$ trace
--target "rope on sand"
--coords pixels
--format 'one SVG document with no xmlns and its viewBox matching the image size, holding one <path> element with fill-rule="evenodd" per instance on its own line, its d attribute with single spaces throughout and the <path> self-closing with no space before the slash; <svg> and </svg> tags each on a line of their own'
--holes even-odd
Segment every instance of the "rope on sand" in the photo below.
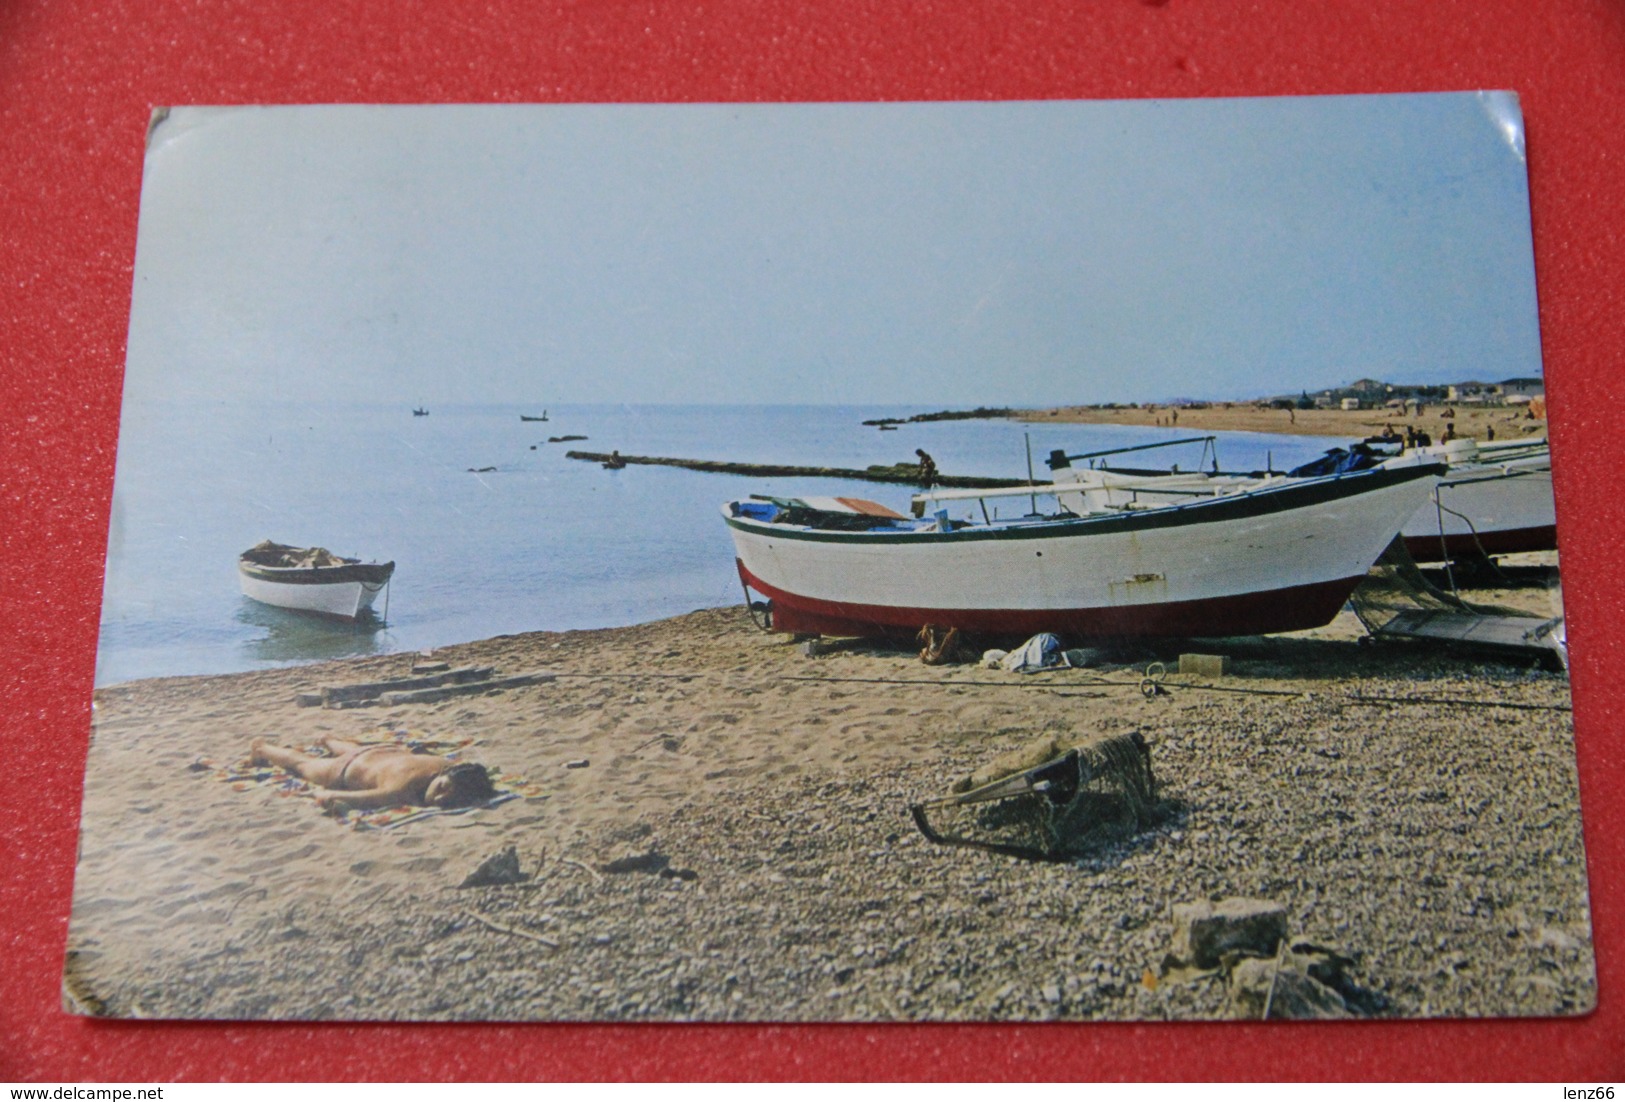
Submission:
<svg viewBox="0 0 1625 1102">
<path fill-rule="evenodd" d="M 574 866 L 588 872 L 597 882 L 602 883 L 604 879 L 603 875 L 589 865 L 576 859 L 560 857 L 558 860 L 562 863 Z"/>
<path fill-rule="evenodd" d="M 683 681 L 693 680 L 706 675 L 702 673 L 672 673 L 629 671 L 580 672 L 548 671 L 558 678 L 605 679 L 671 679 Z"/>
<path fill-rule="evenodd" d="M 783 679 L 795 681 L 883 684 L 942 686 L 965 686 L 983 688 L 1046 689 L 1055 687 L 1038 681 L 1002 682 L 956 680 L 843 677 L 804 675 L 785 675 Z M 1115 681 L 1098 677 L 1087 681 L 1070 681 L 1067 685 L 1097 684 L 1132 687 L 1130 683 Z"/>
<path fill-rule="evenodd" d="M 1502 708 L 1533 711 L 1573 712 L 1572 705 L 1556 705 L 1502 702 L 1488 700 L 1430 697 L 1382 697 L 1353 693 L 1348 695 L 1347 699 L 1363 703 L 1373 703 L 1402 705 L 1415 704 L 1435 704 L 1460 707 Z"/>
<path fill-rule="evenodd" d="M 1065 689 L 1073 686 L 1096 685 L 1143 690 L 1143 681 L 1125 681 L 1096 677 L 1086 680 L 1069 681 L 1061 685 L 1030 681 L 1004 682 L 953 680 L 841 677 L 802 675 L 786 675 L 785 679 L 794 681 L 1025 689 L 1046 689 L 1060 696 L 1089 695 L 1067 693 Z M 1531 711 L 1572 712 L 1572 705 L 1554 705 L 1437 697 L 1387 697 L 1348 693 L 1328 699 L 1341 699 L 1361 703 L 1394 705 L 1433 704 L 1457 707 L 1502 708 Z M 1302 698 L 1310 690 L 1279 690 L 1195 683 L 1174 683 L 1171 688 L 1253 695 Z"/>
<path fill-rule="evenodd" d="M 505 926 L 492 921 L 473 911 L 466 911 L 465 914 L 479 923 L 497 932 L 534 941 L 553 949 L 558 949 L 558 943 L 542 936 Z"/>
</svg>

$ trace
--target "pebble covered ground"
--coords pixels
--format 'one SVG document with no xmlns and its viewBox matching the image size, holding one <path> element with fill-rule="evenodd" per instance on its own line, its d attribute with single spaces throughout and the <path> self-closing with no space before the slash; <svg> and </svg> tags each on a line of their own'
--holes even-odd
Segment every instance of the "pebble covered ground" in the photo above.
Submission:
<svg viewBox="0 0 1625 1102">
<path fill-rule="evenodd" d="M 135 957 L 103 960 L 91 1009 L 133 1016 L 493 1020 L 1103 1020 L 1225 1018 L 1257 1014 L 1219 974 L 1173 967 L 1171 907 L 1193 901 L 1251 897 L 1284 906 L 1292 937 L 1342 954 L 1359 998 L 1349 1012 L 1401 1017 L 1580 1014 L 1594 1006 L 1595 988 L 1567 677 L 1549 670 L 1404 646 L 1359 646 L 1347 618 L 1325 632 L 1228 644 L 1231 672 L 1221 679 L 1168 676 L 1150 697 L 1139 686 L 1149 653 L 1115 654 L 1096 668 L 1015 678 L 971 665 L 926 668 L 906 651 L 859 645 L 812 658 L 781 639 L 757 635 L 740 610 L 718 610 L 621 631 L 507 638 L 441 653 L 474 662 L 551 648 L 563 668 L 600 669 L 607 655 L 645 654 L 652 670 L 710 669 L 706 705 L 748 707 L 739 737 L 771 741 L 857 716 L 829 736 L 844 752 L 810 757 L 799 769 L 712 769 L 671 799 L 532 832 L 510 806 L 453 827 L 412 827 L 402 857 L 456 836 L 456 860 L 417 859 L 421 874 L 365 879 L 327 895 L 243 902 L 241 912 Z M 915 829 L 906 808 L 1041 733 L 1082 738 L 1134 730 L 1146 740 L 1158 786 L 1155 820 L 1142 830 L 1102 828 L 1066 860 L 1045 862 L 932 844 Z M 654 702 L 673 735 L 637 751 L 678 768 L 707 735 L 690 686 Z M 477 861 L 512 845 L 523 881 L 459 888 Z M 617 685 L 584 705 L 583 723 L 633 697 Z M 479 708 L 457 713 L 477 732 Z M 285 696 L 289 674 L 265 677 Z"/>
</svg>

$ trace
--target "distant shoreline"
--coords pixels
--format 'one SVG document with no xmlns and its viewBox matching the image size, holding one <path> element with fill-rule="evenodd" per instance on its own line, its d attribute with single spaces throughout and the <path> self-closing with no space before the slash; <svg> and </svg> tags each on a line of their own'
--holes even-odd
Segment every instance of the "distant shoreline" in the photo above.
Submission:
<svg viewBox="0 0 1625 1102">
<path fill-rule="evenodd" d="M 1455 422 L 1457 436 L 1476 439 L 1512 439 L 1545 433 L 1546 420 L 1530 418 L 1524 408 L 1513 406 L 1465 406 L 1439 401 L 1424 406 L 1420 416 L 1386 409 L 1262 409 L 1251 402 L 1214 403 L 1198 406 L 1149 403 L 1135 406 L 1066 406 L 1039 408 L 980 407 L 962 410 L 943 410 L 863 421 L 868 426 L 884 427 L 958 420 L 985 420 L 1006 419 L 1032 423 L 1089 424 L 1179 428 L 1199 431 L 1264 433 L 1357 439 L 1382 433 L 1389 426 L 1402 434 L 1407 424 L 1438 438 L 1447 423 Z"/>
<path fill-rule="evenodd" d="M 1425 407 L 1421 416 L 1407 416 L 1383 409 L 1337 410 L 1326 409 L 1300 410 L 1259 409 L 1250 403 L 1215 404 L 1204 408 L 1161 406 L 1113 409 L 1079 406 L 1014 410 L 1007 415 L 1014 419 L 1034 423 L 1063 423 L 1175 427 L 1189 430 L 1331 436 L 1353 440 L 1380 433 L 1389 425 L 1402 434 L 1407 424 L 1426 431 L 1437 440 L 1447 422 L 1455 422 L 1457 436 L 1484 440 L 1492 428 L 1496 439 L 1513 439 L 1545 432 L 1546 420 L 1528 418 L 1524 410 L 1516 407 L 1467 407 L 1438 402 Z"/>
</svg>

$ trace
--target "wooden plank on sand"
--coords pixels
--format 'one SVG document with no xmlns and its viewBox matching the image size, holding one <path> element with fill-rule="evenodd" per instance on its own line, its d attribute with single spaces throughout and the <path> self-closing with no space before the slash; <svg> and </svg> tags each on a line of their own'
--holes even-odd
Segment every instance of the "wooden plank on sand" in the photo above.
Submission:
<svg viewBox="0 0 1625 1102">
<path fill-rule="evenodd" d="M 490 679 L 495 671 L 493 666 L 463 667 L 427 676 L 342 685 L 326 685 L 319 688 L 322 703 L 331 706 L 343 703 L 378 698 L 388 692 L 418 690 L 448 685 L 484 681 Z"/>
<path fill-rule="evenodd" d="M 388 706 L 419 703 L 432 703 L 453 697 L 546 683 L 555 680 L 557 675 L 551 671 L 536 671 L 527 673 L 460 684 L 453 684 L 407 691 L 394 691 L 383 694 L 379 699 L 382 704 Z"/>
</svg>

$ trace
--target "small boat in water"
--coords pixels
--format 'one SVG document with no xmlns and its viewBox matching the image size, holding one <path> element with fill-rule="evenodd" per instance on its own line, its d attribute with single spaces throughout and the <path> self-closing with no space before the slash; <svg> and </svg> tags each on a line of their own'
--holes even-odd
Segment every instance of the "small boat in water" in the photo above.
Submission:
<svg viewBox="0 0 1625 1102">
<path fill-rule="evenodd" d="M 371 609 L 378 595 L 390 581 L 396 563 L 363 563 L 357 559 L 340 557 L 320 547 L 308 548 L 283 545 L 267 540 L 242 553 L 237 564 L 243 595 L 262 604 L 351 620 Z"/>
<path fill-rule="evenodd" d="M 549 420 L 548 412 L 544 409 L 543 413 L 539 416 L 525 415 L 520 415 L 521 422 L 545 422 Z"/>
<path fill-rule="evenodd" d="M 925 625 L 1011 635 L 1041 632 L 1104 637 L 1233 636 L 1314 628 L 1328 623 L 1407 519 L 1424 504 L 1446 469 L 1437 462 L 1273 482 L 1093 508 L 1075 485 L 1055 483 L 994 490 L 931 490 L 914 498 L 914 518 L 866 501 L 844 498 L 748 499 L 723 506 L 745 591 L 766 597 L 772 631 L 868 636 L 913 632 Z M 979 502 L 980 519 L 949 519 L 950 506 Z M 997 505 L 1013 503 L 1017 515 L 999 519 Z M 1040 498 L 1057 503 L 1046 513 L 1037 508 Z"/>
<path fill-rule="evenodd" d="M 426 408 L 422 407 L 415 407 L 412 412 L 415 417 L 428 416 L 430 411 Z"/>
</svg>

